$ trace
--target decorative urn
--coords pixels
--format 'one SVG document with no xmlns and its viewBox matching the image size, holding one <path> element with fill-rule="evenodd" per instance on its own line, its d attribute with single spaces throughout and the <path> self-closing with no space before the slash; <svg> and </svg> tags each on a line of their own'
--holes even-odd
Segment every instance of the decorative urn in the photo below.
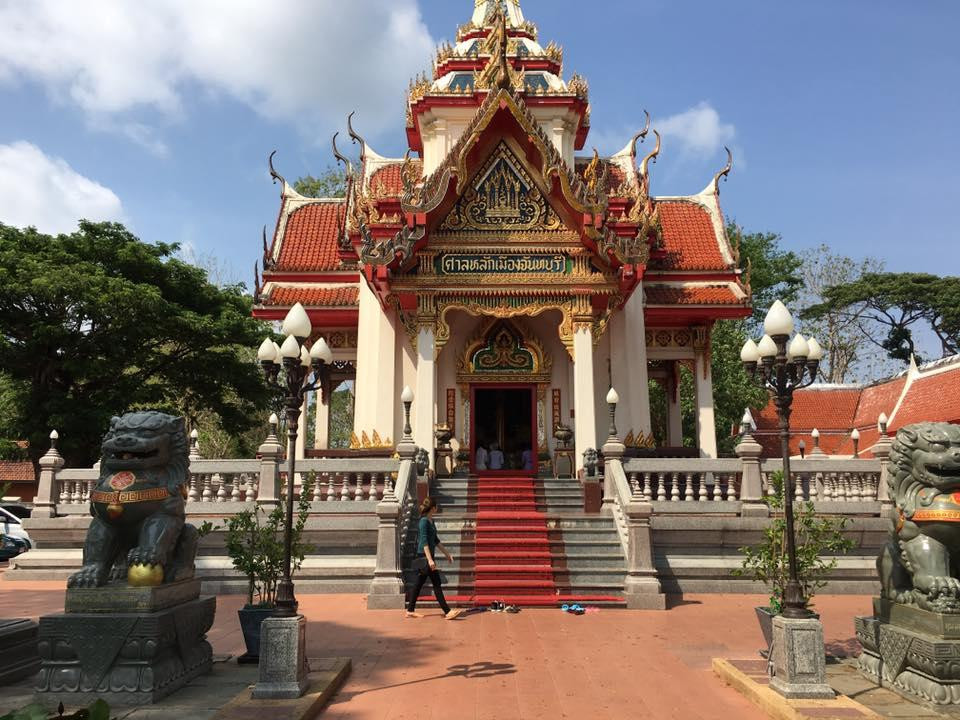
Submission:
<svg viewBox="0 0 960 720">
<path fill-rule="evenodd" d="M 453 433 L 447 425 L 437 425 L 435 432 L 435 437 L 439 446 L 444 448 L 448 446 L 453 436 Z"/>
<path fill-rule="evenodd" d="M 568 426 L 560 423 L 556 426 L 554 433 L 554 437 L 561 447 L 565 448 L 569 446 L 569 444 L 573 437 L 572 429 Z"/>
</svg>

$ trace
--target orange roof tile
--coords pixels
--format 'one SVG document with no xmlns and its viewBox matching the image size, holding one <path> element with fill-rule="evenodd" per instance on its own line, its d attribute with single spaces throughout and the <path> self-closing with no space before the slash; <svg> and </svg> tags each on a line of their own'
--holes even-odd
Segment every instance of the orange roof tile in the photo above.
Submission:
<svg viewBox="0 0 960 720">
<path fill-rule="evenodd" d="M 909 424 L 926 421 L 935 422 L 948 422 L 960 424 L 960 364 L 955 369 L 918 378 L 912 384 L 901 406 L 893 419 L 892 431 Z"/>
<path fill-rule="evenodd" d="M 888 417 L 892 415 L 906 383 L 906 375 L 889 381 L 864 388 L 854 421 L 854 426 L 862 429 L 876 426 L 881 413 L 885 413 Z"/>
<path fill-rule="evenodd" d="M 279 286 L 272 289 L 269 296 L 264 301 L 264 305 L 271 306 L 293 306 L 297 301 L 308 307 L 349 307 L 358 305 L 359 289 L 355 286 L 331 287 L 297 286 Z"/>
<path fill-rule="evenodd" d="M 665 257 L 650 264 L 655 268 L 674 270 L 723 270 L 728 268 L 720 252 L 719 243 L 711 216 L 707 210 L 696 203 L 673 201 L 658 201 L 662 222 Z"/>
<path fill-rule="evenodd" d="M 744 300 L 736 296 L 728 284 L 690 286 L 644 284 L 647 305 L 744 305 Z"/>
<path fill-rule="evenodd" d="M 275 269 L 285 271 L 321 271 L 338 269 L 339 265 L 337 238 L 338 216 L 342 223 L 345 215 L 345 202 L 320 202 L 306 205 L 293 212 L 287 220 L 284 236 L 279 239 L 280 249 Z"/>
<path fill-rule="evenodd" d="M 607 193 L 612 193 L 622 186 L 626 179 L 626 175 L 624 171 L 618 164 L 606 160 L 602 160 L 602 165 L 609 169 L 606 189 Z M 592 158 L 577 158 L 576 163 L 576 173 L 582 180 L 585 171 L 592 161 Z"/>
<path fill-rule="evenodd" d="M 22 483 L 27 482 L 34 482 L 35 478 L 34 465 L 29 461 L 0 461 L 0 484 L 8 482 Z"/>
<path fill-rule="evenodd" d="M 382 184 L 384 192 L 390 196 L 399 196 L 403 191 L 402 172 L 403 162 L 398 162 L 381 167 L 370 176 L 369 187 L 374 190 L 378 189 L 378 184 Z M 422 161 L 418 160 L 413 160 L 412 165 L 416 169 L 418 178 L 422 175 Z"/>
<path fill-rule="evenodd" d="M 821 387 L 798 390 L 794 395 L 790 422 L 792 431 L 807 433 L 816 428 L 822 433 L 832 430 L 842 430 L 848 433 L 852 428 L 861 394 L 861 387 Z M 776 430 L 778 426 L 777 412 L 772 401 L 758 413 L 754 413 L 758 430 Z"/>
</svg>

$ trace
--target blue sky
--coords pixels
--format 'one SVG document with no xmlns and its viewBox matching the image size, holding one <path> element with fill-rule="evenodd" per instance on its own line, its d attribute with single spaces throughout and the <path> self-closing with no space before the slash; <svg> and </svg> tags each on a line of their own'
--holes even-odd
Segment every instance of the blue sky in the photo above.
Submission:
<svg viewBox="0 0 960 720">
<path fill-rule="evenodd" d="M 223 274 L 249 283 L 260 248 L 261 226 L 275 223 L 279 194 L 266 173 L 266 156 L 276 148 L 278 169 L 290 180 L 330 164 L 329 137 L 352 108 L 358 111 L 356 126 L 380 154 L 399 155 L 404 151 L 403 103 L 408 77 L 428 66 L 436 42 L 448 40 L 473 11 L 470 0 L 366 0 L 337 1 L 177 0 L 133 4 L 122 0 L 0 0 L 0 221 L 54 231 L 68 229 L 79 216 L 122 219 L 146 241 L 180 241 L 195 257 L 214 258 Z M 956 42 L 960 5 L 954 0 L 808 0 L 786 3 L 763 0 L 634 0 L 626 1 L 522 0 L 525 15 L 539 25 L 542 45 L 553 39 L 566 48 L 565 75 L 577 70 L 590 81 L 593 130 L 587 144 L 610 154 L 624 145 L 648 108 L 665 134 L 664 150 L 652 174 L 655 194 L 692 194 L 702 189 L 724 162 L 723 144 L 735 151 L 735 170 L 721 191 L 723 210 L 748 230 L 780 232 L 786 246 L 797 250 L 825 243 L 845 255 L 882 258 L 890 269 L 960 274 L 956 212 L 960 174 L 960 45 Z"/>
</svg>

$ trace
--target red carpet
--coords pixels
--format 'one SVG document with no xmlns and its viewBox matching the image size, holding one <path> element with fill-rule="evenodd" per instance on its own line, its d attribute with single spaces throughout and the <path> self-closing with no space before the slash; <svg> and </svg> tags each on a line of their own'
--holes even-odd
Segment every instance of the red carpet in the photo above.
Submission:
<svg viewBox="0 0 960 720">
<path fill-rule="evenodd" d="M 572 594 L 569 588 L 560 587 L 555 581 L 554 564 L 563 565 L 565 560 L 559 535 L 555 535 L 552 547 L 545 506 L 537 497 L 537 481 L 529 477 L 487 477 L 478 479 L 471 497 L 476 507 L 473 594 L 450 597 L 451 601 L 460 604 L 487 605 L 495 600 L 520 606 L 555 606 L 565 603 L 622 603 L 622 597 Z M 462 592 L 467 590 L 469 567 L 462 567 Z"/>
</svg>

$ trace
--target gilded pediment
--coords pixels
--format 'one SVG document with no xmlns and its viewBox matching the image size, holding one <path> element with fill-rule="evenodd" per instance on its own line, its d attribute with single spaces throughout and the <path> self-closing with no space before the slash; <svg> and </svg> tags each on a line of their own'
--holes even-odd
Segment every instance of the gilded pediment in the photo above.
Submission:
<svg viewBox="0 0 960 720">
<path fill-rule="evenodd" d="M 450 212 L 440 225 L 439 230 L 449 232 L 482 231 L 551 231 L 564 230 L 565 226 L 556 212 L 550 205 L 522 163 L 512 151 L 506 142 L 501 142 L 469 184 Z"/>
</svg>

